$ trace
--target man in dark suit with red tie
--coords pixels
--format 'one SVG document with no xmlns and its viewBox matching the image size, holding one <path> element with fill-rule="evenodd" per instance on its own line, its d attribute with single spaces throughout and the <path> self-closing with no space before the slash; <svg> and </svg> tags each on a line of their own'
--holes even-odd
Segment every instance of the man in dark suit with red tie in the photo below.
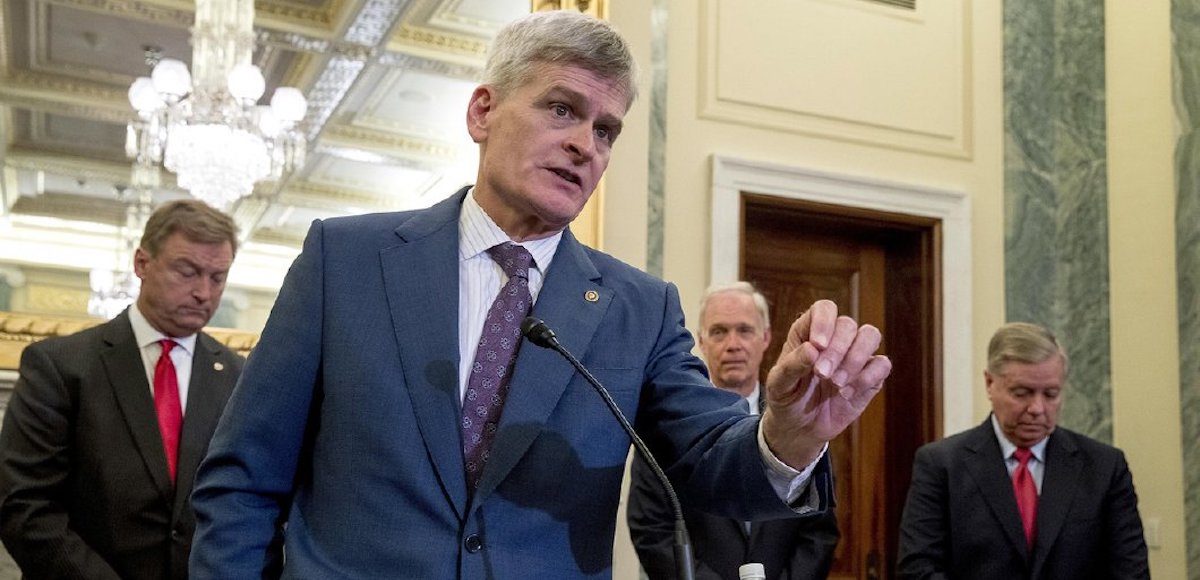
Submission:
<svg viewBox="0 0 1200 580">
<path fill-rule="evenodd" d="M 1149 578 L 1147 552 L 1131 474 L 1122 451 L 1055 425 L 1067 385 L 1068 359 L 1052 333 L 1034 324 L 1012 323 L 1001 327 L 990 341 L 985 379 L 993 413 L 981 426 L 918 449 L 900 531 L 898 569 L 900 578 L 923 579 L 968 578 L 982 580 L 1038 579 L 1059 580 L 1113 578 L 1130 579 Z"/>
<path fill-rule="evenodd" d="M 27 578 L 185 579 L 194 523 L 190 499 L 193 477 L 243 365 L 242 358 L 200 330 L 217 310 L 237 245 L 236 226 L 228 216 L 196 200 L 168 202 L 151 215 L 134 258 L 134 272 L 142 281 L 137 303 L 108 323 L 68 336 L 48 339 L 31 345 L 22 354 L 19 377 L 0 432 L 0 537 Z"/>
</svg>

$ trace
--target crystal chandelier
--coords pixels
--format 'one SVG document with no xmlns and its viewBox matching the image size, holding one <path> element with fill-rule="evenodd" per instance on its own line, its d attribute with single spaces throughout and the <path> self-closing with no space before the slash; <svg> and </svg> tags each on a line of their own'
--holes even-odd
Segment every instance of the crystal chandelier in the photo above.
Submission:
<svg viewBox="0 0 1200 580">
<path fill-rule="evenodd" d="M 254 0 L 197 0 L 195 24 L 192 30 L 193 57 L 191 74 L 183 62 L 169 58 L 156 62 L 150 77 L 138 77 L 129 88 L 129 100 L 139 116 L 127 126 L 126 154 L 135 161 L 135 173 L 160 165 L 176 174 L 178 185 L 212 206 L 223 209 L 252 192 L 255 182 L 278 178 L 303 164 L 306 145 L 304 136 L 295 126 L 307 113 L 307 101 L 297 88 L 281 87 L 275 91 L 268 106 L 255 105 L 265 90 L 265 80 L 260 69 L 252 64 Z M 153 49 L 147 47 L 148 61 L 157 59 L 151 56 Z"/>
<path fill-rule="evenodd" d="M 97 268 L 90 271 L 91 294 L 88 303 L 88 311 L 90 315 L 111 319 L 135 301 L 140 289 L 140 280 L 133 271 L 133 257 L 151 210 L 152 203 L 150 189 L 139 189 L 135 200 L 127 199 L 129 189 L 118 189 L 118 199 L 125 203 L 125 220 L 118 230 L 118 242 L 113 269 Z"/>
</svg>

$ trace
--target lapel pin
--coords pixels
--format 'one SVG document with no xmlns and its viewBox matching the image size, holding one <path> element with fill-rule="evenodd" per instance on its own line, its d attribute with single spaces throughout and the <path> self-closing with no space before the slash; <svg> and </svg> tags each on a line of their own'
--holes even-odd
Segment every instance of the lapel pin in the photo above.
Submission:
<svg viewBox="0 0 1200 580">
<path fill-rule="evenodd" d="M 594 290 L 587 290 L 584 295 L 584 299 L 589 302 L 597 302 L 599 299 L 599 294 Z"/>
<path fill-rule="evenodd" d="M 224 367 L 223 363 L 219 362 L 214 362 L 213 367 L 214 371 L 223 371 L 225 367 Z"/>
</svg>

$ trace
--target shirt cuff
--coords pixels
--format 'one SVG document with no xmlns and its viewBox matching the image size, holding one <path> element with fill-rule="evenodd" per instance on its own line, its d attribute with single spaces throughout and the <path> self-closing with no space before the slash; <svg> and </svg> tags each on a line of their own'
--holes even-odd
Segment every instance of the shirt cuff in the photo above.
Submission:
<svg viewBox="0 0 1200 580">
<path fill-rule="evenodd" d="M 814 503 L 818 498 L 816 493 L 807 494 L 809 499 L 797 505 L 797 500 L 807 489 L 813 472 L 820 461 L 828 451 L 828 442 L 826 442 L 817 458 L 802 470 L 798 471 L 777 458 L 767 445 L 760 420 L 757 432 L 758 445 L 768 480 L 778 497 L 794 509 L 798 513 L 806 513 L 817 510 L 819 506 Z"/>
</svg>

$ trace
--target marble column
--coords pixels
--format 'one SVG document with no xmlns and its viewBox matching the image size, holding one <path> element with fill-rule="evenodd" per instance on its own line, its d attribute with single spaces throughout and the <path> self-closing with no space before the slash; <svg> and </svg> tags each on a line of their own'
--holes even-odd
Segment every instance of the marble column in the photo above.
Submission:
<svg viewBox="0 0 1200 580">
<path fill-rule="evenodd" d="M 1112 442 L 1112 423 L 1107 203 L 1104 32 L 1104 3 L 1093 0 L 1005 0 L 1004 7 L 1005 237 L 1005 275 L 1006 319 L 1033 322 L 1052 328 L 1064 344 L 1071 360 L 1070 390 L 1059 423 L 1105 442 Z"/>
<path fill-rule="evenodd" d="M 661 277 L 663 273 L 665 176 L 667 77 L 668 56 L 667 49 L 668 0 L 653 0 L 651 15 L 651 48 L 650 125 L 648 171 L 648 200 L 646 272 Z"/>
<path fill-rule="evenodd" d="M 1175 155 L 1176 191 L 1176 252 L 1180 355 L 1181 418 L 1188 576 L 1193 580 L 1200 580 L 1200 0 L 1172 0 L 1172 21 L 1174 71 L 1173 82 L 1179 133 Z"/>
</svg>

